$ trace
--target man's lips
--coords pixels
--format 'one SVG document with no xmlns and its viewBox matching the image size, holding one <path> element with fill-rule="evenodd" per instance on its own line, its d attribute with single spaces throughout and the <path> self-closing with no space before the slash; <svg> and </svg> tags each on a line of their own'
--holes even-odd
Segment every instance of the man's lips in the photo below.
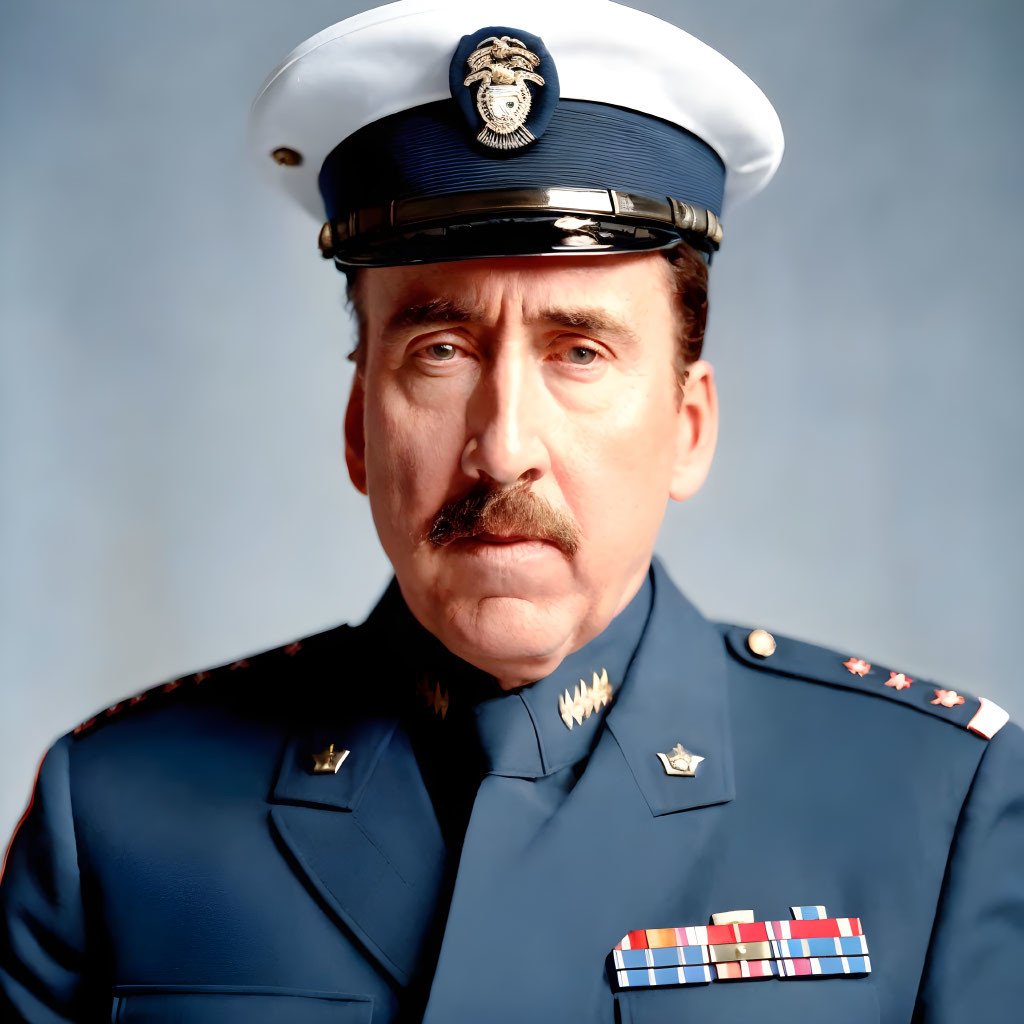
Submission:
<svg viewBox="0 0 1024 1024">
<path fill-rule="evenodd" d="M 480 542 L 494 544 L 504 544 L 527 543 L 533 542 L 540 543 L 546 543 L 545 539 L 517 534 L 505 535 L 501 535 L 485 532 L 464 539 L 471 542 Z"/>
</svg>

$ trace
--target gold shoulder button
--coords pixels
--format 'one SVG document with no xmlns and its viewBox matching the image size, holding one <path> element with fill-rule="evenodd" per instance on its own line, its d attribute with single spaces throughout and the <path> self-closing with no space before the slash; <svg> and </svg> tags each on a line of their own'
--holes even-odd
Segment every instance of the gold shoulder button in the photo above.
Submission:
<svg viewBox="0 0 1024 1024">
<path fill-rule="evenodd" d="M 747 645 L 751 652 L 759 657 L 766 658 L 775 653 L 776 649 L 776 642 L 772 634 L 763 629 L 755 629 L 747 636 Z"/>
</svg>

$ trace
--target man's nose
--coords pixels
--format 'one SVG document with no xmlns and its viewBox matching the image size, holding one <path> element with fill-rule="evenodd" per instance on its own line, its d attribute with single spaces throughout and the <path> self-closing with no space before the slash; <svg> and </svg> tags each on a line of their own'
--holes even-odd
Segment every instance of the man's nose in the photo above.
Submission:
<svg viewBox="0 0 1024 1024">
<path fill-rule="evenodd" d="M 527 354 L 516 353 L 499 356 L 489 363 L 481 376 L 467 407 L 467 441 L 461 460 L 462 470 L 475 480 L 488 477 L 500 485 L 508 486 L 523 481 L 535 481 L 548 472 L 551 463 L 543 437 L 543 421 L 545 414 L 544 391 L 538 368 Z"/>
</svg>

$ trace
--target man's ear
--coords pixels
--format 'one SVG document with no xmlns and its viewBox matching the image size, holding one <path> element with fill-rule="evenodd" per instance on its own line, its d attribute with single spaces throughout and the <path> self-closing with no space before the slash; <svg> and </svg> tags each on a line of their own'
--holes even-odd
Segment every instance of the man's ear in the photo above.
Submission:
<svg viewBox="0 0 1024 1024">
<path fill-rule="evenodd" d="M 351 481 L 358 491 L 365 495 L 367 491 L 365 457 L 364 404 L 364 390 L 362 374 L 358 369 L 353 376 L 352 385 L 344 421 L 345 445 L 345 457 Z"/>
<path fill-rule="evenodd" d="M 680 402 L 675 458 L 670 490 L 671 499 L 685 501 L 697 493 L 707 477 L 715 451 L 718 429 L 718 405 L 713 370 L 710 364 L 700 359 L 688 367 L 689 373 Z"/>
</svg>

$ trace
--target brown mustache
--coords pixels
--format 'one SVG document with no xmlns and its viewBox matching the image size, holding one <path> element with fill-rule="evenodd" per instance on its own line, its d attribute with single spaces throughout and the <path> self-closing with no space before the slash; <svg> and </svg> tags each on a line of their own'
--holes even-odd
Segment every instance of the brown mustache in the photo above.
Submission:
<svg viewBox="0 0 1024 1024">
<path fill-rule="evenodd" d="M 428 536 L 433 545 L 444 546 L 457 540 L 487 534 L 499 536 L 519 536 L 547 541 L 554 544 L 570 559 L 574 557 L 580 545 L 580 530 L 571 517 L 555 508 L 547 500 L 531 491 L 527 483 L 496 489 L 481 483 L 461 499 L 445 504 L 435 515 Z"/>
</svg>

